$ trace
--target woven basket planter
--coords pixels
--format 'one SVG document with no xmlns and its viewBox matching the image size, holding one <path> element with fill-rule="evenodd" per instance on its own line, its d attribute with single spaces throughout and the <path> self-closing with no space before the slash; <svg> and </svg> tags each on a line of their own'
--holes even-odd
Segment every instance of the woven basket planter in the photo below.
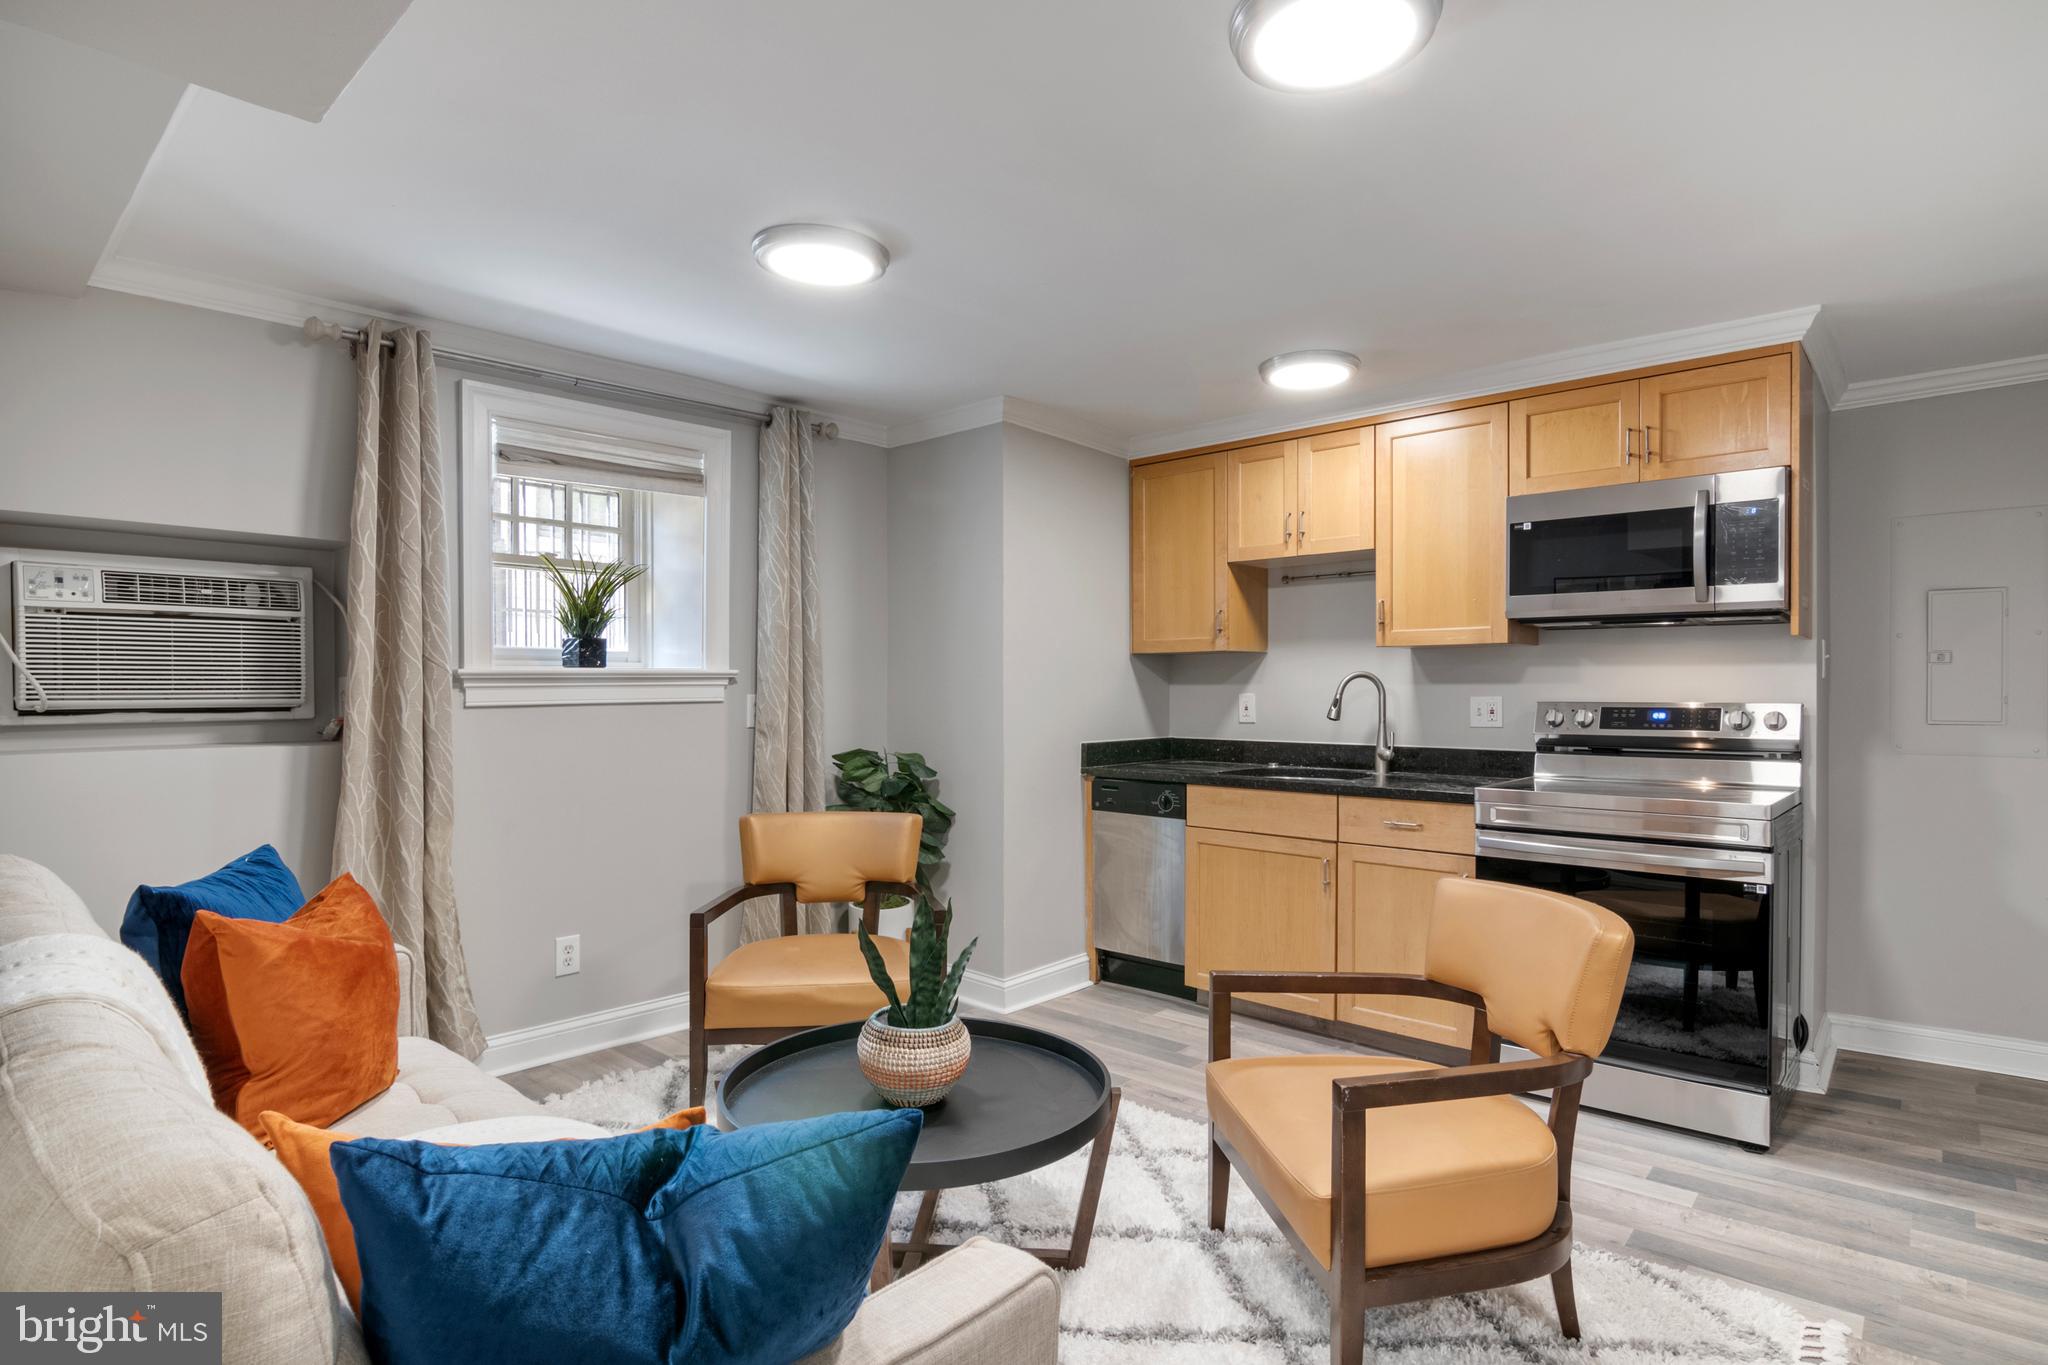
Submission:
<svg viewBox="0 0 2048 1365">
<path fill-rule="evenodd" d="M 886 1007 L 867 1018 L 858 1039 L 857 1054 L 862 1072 L 883 1098 L 900 1107 L 931 1107 L 941 1102 L 965 1071 L 970 1058 L 971 1038 L 964 1021 L 957 1016 L 938 1028 L 898 1028 L 886 1022 Z"/>
</svg>

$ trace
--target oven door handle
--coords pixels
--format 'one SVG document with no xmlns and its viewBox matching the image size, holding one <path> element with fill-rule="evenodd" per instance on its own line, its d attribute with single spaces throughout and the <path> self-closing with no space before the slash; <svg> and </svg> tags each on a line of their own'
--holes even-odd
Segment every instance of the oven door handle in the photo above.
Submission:
<svg viewBox="0 0 2048 1365">
<path fill-rule="evenodd" d="M 1667 852 L 1638 845 L 1588 841 L 1535 838 L 1480 829 L 1475 837 L 1478 855 L 1539 862 L 1565 862 L 1618 870 L 1695 875 L 1716 880 L 1768 882 L 1772 879 L 1771 855 L 1705 851 L 1683 854 Z"/>
</svg>

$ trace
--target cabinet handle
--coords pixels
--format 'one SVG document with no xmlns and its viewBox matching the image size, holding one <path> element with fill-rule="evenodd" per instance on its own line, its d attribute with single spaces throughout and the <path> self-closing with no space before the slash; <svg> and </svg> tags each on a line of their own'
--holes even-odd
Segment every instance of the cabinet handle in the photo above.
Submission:
<svg viewBox="0 0 2048 1365">
<path fill-rule="evenodd" d="M 1643 427 L 1644 447 L 1643 455 L 1646 464 L 1653 461 L 1655 456 L 1651 438 L 1651 433 L 1654 428 L 1647 424 Z"/>
<path fill-rule="evenodd" d="M 1297 525 L 1299 537 L 1305 543 L 1308 517 L 1308 512 L 1304 508 L 1299 515 Z"/>
<path fill-rule="evenodd" d="M 1635 456 L 1635 427 L 1625 428 L 1624 464 L 1632 463 Z"/>
<path fill-rule="evenodd" d="M 1289 512 L 1285 517 L 1283 523 L 1283 544 L 1288 543 L 1292 540 L 1293 513 Z"/>
<path fill-rule="evenodd" d="M 1420 822 L 1403 820 L 1383 819 L 1383 826 L 1390 829 L 1409 831 L 1420 831 L 1424 829 L 1424 825 Z"/>
<path fill-rule="evenodd" d="M 1216 612 L 1215 634 L 1220 638 L 1224 632 L 1225 616 L 1225 608 L 1219 607 Z"/>
<path fill-rule="evenodd" d="M 1322 891 L 1329 892 L 1331 885 L 1331 860 L 1327 857 L 1322 860 Z"/>
</svg>

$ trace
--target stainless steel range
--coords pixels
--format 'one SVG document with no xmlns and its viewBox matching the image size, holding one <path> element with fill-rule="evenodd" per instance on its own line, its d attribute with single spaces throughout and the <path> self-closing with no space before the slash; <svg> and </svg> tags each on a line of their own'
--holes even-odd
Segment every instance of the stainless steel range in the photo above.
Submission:
<svg viewBox="0 0 2048 1365">
<path fill-rule="evenodd" d="M 1540 705 L 1533 777 L 1476 792 L 1476 848 L 1480 878 L 1540 887 L 1595 901 L 1622 916 L 1636 933 L 1635 953 L 1614 1035 L 1583 1095 L 1587 1105 L 1766 1147 L 1794 1083 L 1808 1027 L 1800 1012 L 1802 708 L 1789 703 L 1554 703 Z"/>
</svg>

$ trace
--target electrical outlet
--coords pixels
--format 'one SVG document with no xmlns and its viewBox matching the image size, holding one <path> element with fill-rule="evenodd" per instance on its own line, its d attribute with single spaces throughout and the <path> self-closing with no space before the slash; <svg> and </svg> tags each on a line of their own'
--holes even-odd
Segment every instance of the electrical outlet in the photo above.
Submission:
<svg viewBox="0 0 2048 1365">
<path fill-rule="evenodd" d="M 1470 726 L 1476 728 L 1499 728 L 1503 725 L 1502 712 L 1502 697 L 1482 697 L 1476 696 L 1470 698 Z"/>
<path fill-rule="evenodd" d="M 580 973 L 580 935 L 559 936 L 555 941 L 555 968 L 554 975 L 559 978 Z"/>
<path fill-rule="evenodd" d="M 1237 704 L 1237 721 L 1242 724 L 1250 724 L 1256 722 L 1256 698 L 1254 693 L 1247 692 L 1239 694 Z"/>
</svg>

